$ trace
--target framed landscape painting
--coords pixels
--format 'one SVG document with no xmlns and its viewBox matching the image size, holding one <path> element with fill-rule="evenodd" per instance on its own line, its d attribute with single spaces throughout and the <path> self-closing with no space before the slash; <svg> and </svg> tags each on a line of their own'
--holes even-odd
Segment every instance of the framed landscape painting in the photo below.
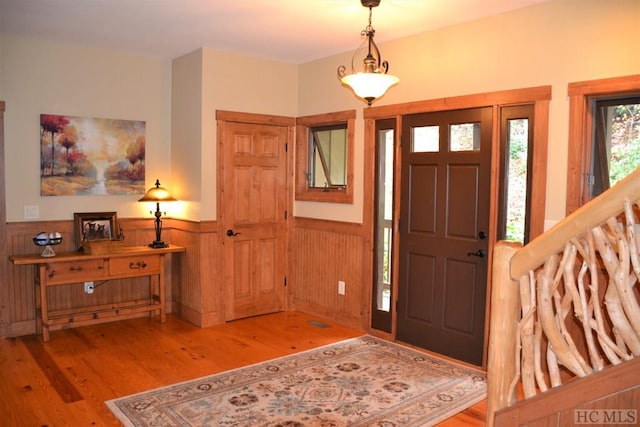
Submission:
<svg viewBox="0 0 640 427">
<path fill-rule="evenodd" d="M 143 194 L 145 190 L 145 121 L 88 118 L 60 115 L 40 114 L 40 178 L 42 196 L 82 195 L 122 195 Z"/>
</svg>

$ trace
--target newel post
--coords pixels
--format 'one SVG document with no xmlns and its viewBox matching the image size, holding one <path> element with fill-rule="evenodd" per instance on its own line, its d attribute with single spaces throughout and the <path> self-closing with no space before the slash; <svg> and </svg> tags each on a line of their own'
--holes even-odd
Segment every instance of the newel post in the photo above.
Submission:
<svg viewBox="0 0 640 427">
<path fill-rule="evenodd" d="M 519 286 L 516 281 L 511 280 L 510 269 L 511 257 L 523 246 L 519 243 L 500 241 L 494 247 L 492 274 L 491 306 L 487 371 L 488 383 L 487 408 L 487 426 L 492 427 L 494 423 L 495 412 L 514 403 L 515 399 L 515 393 L 509 389 L 516 374 L 516 345 L 518 324 L 520 317 Z"/>
</svg>

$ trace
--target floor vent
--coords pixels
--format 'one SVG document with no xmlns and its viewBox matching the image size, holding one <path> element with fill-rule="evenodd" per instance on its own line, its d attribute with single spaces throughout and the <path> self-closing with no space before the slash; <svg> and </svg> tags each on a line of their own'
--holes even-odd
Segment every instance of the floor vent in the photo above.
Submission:
<svg viewBox="0 0 640 427">
<path fill-rule="evenodd" d="M 313 326 L 321 328 L 329 328 L 330 326 L 325 323 L 322 322 L 317 320 L 310 320 L 308 323 Z"/>
</svg>

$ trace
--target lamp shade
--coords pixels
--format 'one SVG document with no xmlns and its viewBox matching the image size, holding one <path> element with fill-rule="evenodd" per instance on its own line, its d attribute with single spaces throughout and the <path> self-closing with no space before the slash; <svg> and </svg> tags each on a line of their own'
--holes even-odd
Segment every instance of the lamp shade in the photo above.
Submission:
<svg viewBox="0 0 640 427">
<path fill-rule="evenodd" d="M 149 189 L 139 201 L 140 202 L 161 202 L 178 201 L 173 197 L 172 197 L 168 191 L 164 188 L 160 186 L 159 180 L 156 180 L 155 186 Z"/>
<path fill-rule="evenodd" d="M 384 95 L 389 88 L 399 82 L 399 78 L 392 75 L 381 73 L 369 73 L 359 72 L 354 74 L 346 75 L 341 78 L 341 82 L 345 85 L 350 87 L 358 97 L 362 98 L 370 102 L 371 101 Z"/>
</svg>

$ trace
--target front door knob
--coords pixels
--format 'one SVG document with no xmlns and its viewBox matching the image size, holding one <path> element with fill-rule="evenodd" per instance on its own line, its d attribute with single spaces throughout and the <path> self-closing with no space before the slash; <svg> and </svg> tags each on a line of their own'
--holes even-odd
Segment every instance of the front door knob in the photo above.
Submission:
<svg viewBox="0 0 640 427">
<path fill-rule="evenodd" d="M 238 235 L 241 233 L 237 233 L 232 230 L 233 229 L 229 229 L 226 231 L 226 235 L 230 237 L 233 237 Z"/>
<path fill-rule="evenodd" d="M 468 251 L 467 256 L 475 256 L 480 258 L 484 258 L 485 257 L 485 253 L 484 252 L 482 249 L 479 249 L 475 252 L 469 252 Z"/>
</svg>

